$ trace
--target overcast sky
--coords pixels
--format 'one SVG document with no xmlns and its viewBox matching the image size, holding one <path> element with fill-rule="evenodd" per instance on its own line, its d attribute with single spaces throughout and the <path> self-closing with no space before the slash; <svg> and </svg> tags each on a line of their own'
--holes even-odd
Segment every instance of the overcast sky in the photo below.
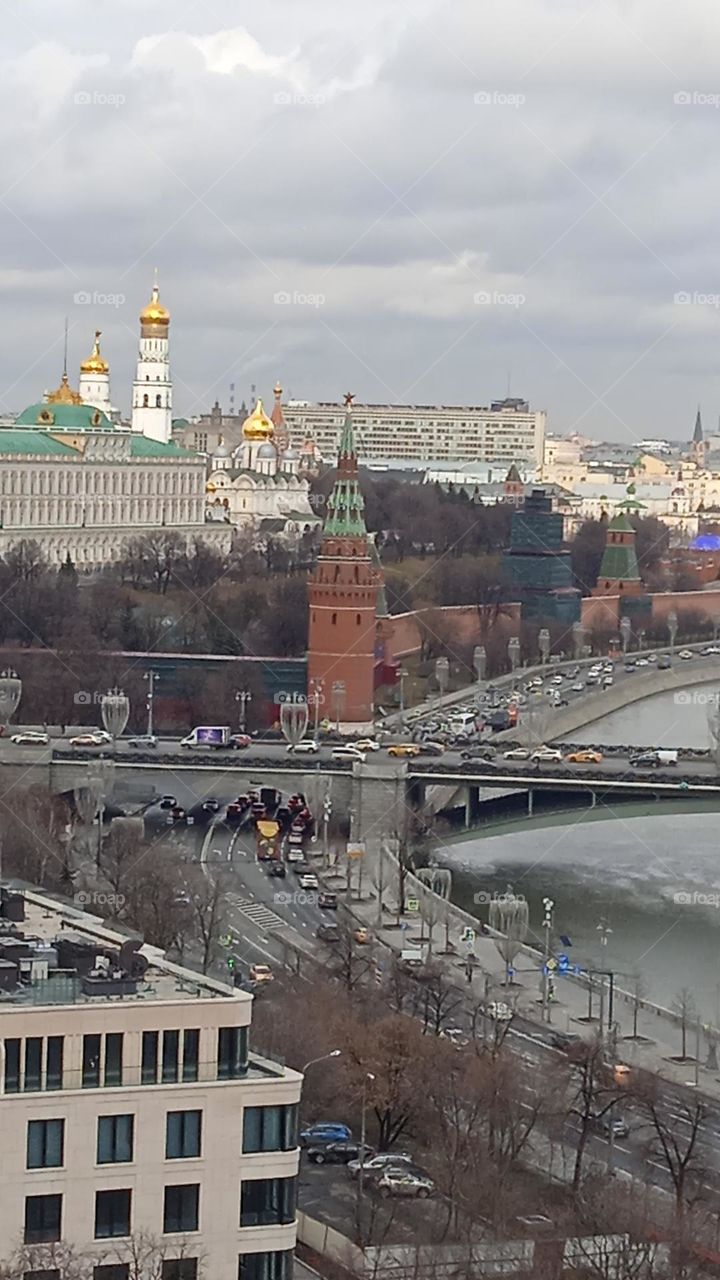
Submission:
<svg viewBox="0 0 720 1280">
<path fill-rule="evenodd" d="M 0 409 L 17 411 L 60 380 L 64 315 L 69 315 L 71 377 L 99 326 L 111 365 L 113 398 L 127 411 L 136 350 L 137 316 L 159 267 L 162 299 L 172 311 L 171 352 L 176 415 L 202 412 L 234 382 L 238 404 L 254 382 L 267 400 L 278 376 L 290 397 L 333 400 L 349 388 L 362 400 L 485 404 L 508 391 L 548 411 L 550 428 L 630 441 L 646 435 L 689 438 L 699 400 L 709 428 L 720 413 L 720 70 L 720 7 L 709 0 L 609 0 L 364 0 L 360 6 L 322 0 L 274 0 L 266 6 L 231 0 L 0 0 L 4 34 L 0 86 L 0 223 L 4 320 L 0 362 Z"/>
</svg>

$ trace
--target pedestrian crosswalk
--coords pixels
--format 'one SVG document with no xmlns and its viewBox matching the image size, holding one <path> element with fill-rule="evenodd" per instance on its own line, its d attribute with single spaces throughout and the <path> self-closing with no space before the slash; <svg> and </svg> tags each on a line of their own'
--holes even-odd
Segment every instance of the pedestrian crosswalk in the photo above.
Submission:
<svg viewBox="0 0 720 1280">
<path fill-rule="evenodd" d="M 262 904 L 230 891 L 227 895 L 228 902 L 255 925 L 267 932 L 277 932 L 286 927 L 286 923 L 274 912 Z"/>
</svg>

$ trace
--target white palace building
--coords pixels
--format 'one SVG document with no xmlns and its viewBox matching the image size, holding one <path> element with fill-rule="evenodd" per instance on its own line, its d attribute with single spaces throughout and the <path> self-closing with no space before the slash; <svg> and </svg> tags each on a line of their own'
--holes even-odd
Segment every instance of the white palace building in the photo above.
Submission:
<svg viewBox="0 0 720 1280">
<path fill-rule="evenodd" d="M 79 390 L 72 389 L 65 370 L 59 387 L 20 413 L 13 425 L 0 428 L 0 555 L 23 539 L 34 539 L 51 562 L 62 562 L 68 555 L 79 570 L 97 567 L 121 558 L 127 539 L 156 530 L 171 530 L 188 539 L 200 538 L 225 551 L 230 549 L 232 526 L 206 521 L 206 465 L 203 457 L 171 441 L 172 387 L 169 364 L 169 311 L 160 303 L 157 283 L 149 302 L 140 315 L 140 345 L 133 389 L 131 425 L 123 427 L 111 402 L 109 366 L 100 349 L 100 335 L 97 331 L 91 355 L 81 364 Z"/>
</svg>

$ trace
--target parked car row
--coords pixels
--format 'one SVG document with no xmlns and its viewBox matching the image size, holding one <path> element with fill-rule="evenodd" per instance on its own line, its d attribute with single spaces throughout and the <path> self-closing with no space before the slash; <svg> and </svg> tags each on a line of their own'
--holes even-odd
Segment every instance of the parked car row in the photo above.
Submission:
<svg viewBox="0 0 720 1280">
<path fill-rule="evenodd" d="M 421 1167 L 417 1165 L 409 1152 L 375 1152 L 367 1143 L 363 1145 L 354 1138 L 348 1126 L 333 1122 L 318 1122 L 303 1130 L 300 1135 L 300 1144 L 305 1149 L 308 1160 L 315 1165 L 334 1164 L 345 1165 L 351 1178 L 357 1181 L 362 1173 L 364 1183 L 384 1197 L 403 1197 L 423 1199 L 432 1195 L 435 1189 L 434 1182 Z"/>
</svg>

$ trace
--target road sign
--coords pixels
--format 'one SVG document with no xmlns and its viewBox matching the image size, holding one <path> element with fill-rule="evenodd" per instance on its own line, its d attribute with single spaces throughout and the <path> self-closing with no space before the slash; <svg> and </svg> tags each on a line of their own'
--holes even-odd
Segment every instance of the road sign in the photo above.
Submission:
<svg viewBox="0 0 720 1280">
<path fill-rule="evenodd" d="M 408 898 L 406 902 L 406 910 L 409 912 L 419 912 L 420 906 L 419 899 L 415 898 Z"/>
<path fill-rule="evenodd" d="M 570 965 L 568 956 L 564 953 L 557 956 L 557 965 L 559 973 L 567 973 L 569 969 Z"/>
<path fill-rule="evenodd" d="M 555 958 L 551 957 L 547 963 L 547 968 L 549 972 L 555 971 L 558 967 L 558 962 Z"/>
<path fill-rule="evenodd" d="M 508 966 L 506 970 L 508 978 L 512 979 L 515 975 L 516 971 L 512 966 Z"/>
</svg>

